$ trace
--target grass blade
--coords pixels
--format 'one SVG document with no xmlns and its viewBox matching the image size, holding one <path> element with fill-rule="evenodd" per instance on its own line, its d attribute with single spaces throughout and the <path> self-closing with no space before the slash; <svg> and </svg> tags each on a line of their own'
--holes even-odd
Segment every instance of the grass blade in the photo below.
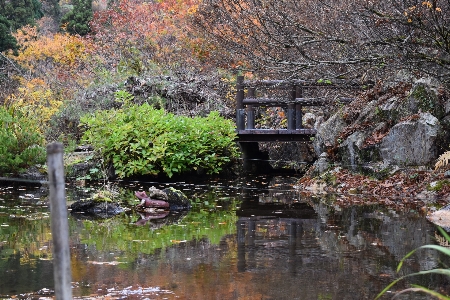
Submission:
<svg viewBox="0 0 450 300">
<path fill-rule="evenodd" d="M 411 285 L 414 287 L 406 289 L 405 289 L 396 293 L 394 297 L 391 299 L 395 299 L 398 296 L 404 293 L 411 292 L 422 292 L 430 295 L 435 297 L 440 300 L 450 300 L 450 297 L 443 295 L 437 292 L 426 288 L 421 286 L 415 285 Z"/>
</svg>

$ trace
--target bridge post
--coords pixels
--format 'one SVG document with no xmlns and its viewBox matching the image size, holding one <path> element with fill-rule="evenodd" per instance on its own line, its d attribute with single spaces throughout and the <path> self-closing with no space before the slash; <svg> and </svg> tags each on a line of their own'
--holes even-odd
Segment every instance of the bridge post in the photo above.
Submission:
<svg viewBox="0 0 450 300">
<path fill-rule="evenodd" d="M 252 105 L 247 105 L 247 129 L 255 129 L 255 119 L 254 106 Z M 254 98 L 255 96 L 255 87 L 250 87 L 248 90 L 247 97 L 250 98 Z"/>
<path fill-rule="evenodd" d="M 245 128 L 245 113 L 243 101 L 244 99 L 244 86 L 243 81 L 244 83 L 244 76 L 239 76 L 237 77 L 236 88 L 236 111 L 237 109 L 236 120 L 237 130 L 244 130 Z"/>
<path fill-rule="evenodd" d="M 288 103 L 287 113 L 287 117 L 288 121 L 287 128 L 289 130 L 295 130 L 296 128 L 296 113 L 295 109 L 296 107 L 295 103 L 296 95 L 296 87 L 294 84 L 291 88 L 291 103 Z"/>
<path fill-rule="evenodd" d="M 295 107 L 295 118 L 296 122 L 295 127 L 297 129 L 301 129 L 303 128 L 302 121 L 302 105 L 298 104 L 296 104 Z M 302 87 L 301 85 L 297 85 L 295 88 L 295 99 L 297 98 L 301 98 L 303 97 L 302 92 L 303 92 Z"/>
<path fill-rule="evenodd" d="M 295 130 L 296 123 L 295 116 L 295 103 L 290 103 L 288 104 L 287 113 L 287 117 L 288 121 L 287 128 L 289 130 Z"/>
</svg>

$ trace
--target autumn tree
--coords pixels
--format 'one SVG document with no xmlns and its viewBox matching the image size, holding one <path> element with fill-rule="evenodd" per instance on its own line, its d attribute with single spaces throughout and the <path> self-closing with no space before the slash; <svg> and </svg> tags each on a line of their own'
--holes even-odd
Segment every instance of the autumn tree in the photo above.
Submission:
<svg viewBox="0 0 450 300">
<path fill-rule="evenodd" d="M 425 1 L 407 0 L 403 1 L 323 0 L 314 2 L 303 0 L 205 0 L 198 10 L 195 20 L 196 26 L 210 37 L 229 56 L 224 59 L 231 60 L 241 68 L 265 74 L 273 73 L 286 77 L 292 76 L 307 78 L 341 78 L 354 79 L 376 78 L 384 76 L 387 72 L 405 68 L 433 75 L 444 80 L 449 80 L 449 25 L 450 18 L 448 1 Z"/>
<path fill-rule="evenodd" d="M 120 0 L 112 3 L 107 10 L 96 12 L 92 22 L 92 33 L 90 37 L 97 48 L 96 53 L 101 52 L 108 66 L 114 66 L 122 71 L 128 71 L 135 74 L 142 74 L 149 66 L 160 63 L 168 67 L 177 64 L 181 65 L 193 63 L 201 52 L 201 42 L 196 36 L 192 34 L 191 25 L 187 20 L 196 12 L 197 0 L 181 1 L 172 0 L 162 1 Z"/>
<path fill-rule="evenodd" d="M 10 54 L 5 58 L 17 65 L 18 71 L 14 77 L 19 85 L 17 89 L 6 96 L 5 103 L 9 106 L 19 109 L 30 118 L 35 119 L 43 132 L 51 117 L 58 111 L 64 101 L 72 98 L 75 93 L 89 85 L 92 80 L 92 73 L 88 67 L 88 63 L 90 59 L 85 50 L 90 45 L 78 36 L 73 36 L 67 33 L 58 33 L 51 35 L 39 36 L 36 27 L 25 26 L 14 34 L 21 46 L 16 57 Z M 27 71 L 20 73 L 20 69 Z"/>
<path fill-rule="evenodd" d="M 192 107 L 198 107 L 216 97 L 218 91 L 222 92 L 225 83 L 219 79 L 218 73 L 209 56 L 214 46 L 205 39 L 192 25 L 190 21 L 197 11 L 199 0 L 180 1 L 176 0 L 158 1 L 126 0 L 121 0 L 112 3 L 108 9 L 96 12 L 91 23 L 92 33 L 87 36 L 94 48 L 87 50 L 96 55 L 100 54 L 105 73 L 112 74 L 117 77 L 132 77 L 126 82 L 141 87 L 139 93 L 145 98 L 150 94 L 160 96 L 167 100 L 163 106 L 167 109 L 193 111 Z M 211 88 L 212 84 L 216 84 L 215 89 Z"/>
<path fill-rule="evenodd" d="M 414 72 L 429 75 L 446 82 L 450 82 L 450 2 L 441 0 L 427 1 L 416 1 L 412 0 L 398 1 L 385 1 L 373 3 L 369 2 L 363 7 L 362 19 L 373 24 L 372 40 L 382 46 L 389 51 L 386 55 L 397 67 L 409 69 Z"/>
<path fill-rule="evenodd" d="M 288 75 L 300 73 L 308 77 L 319 73 L 324 77 L 343 77 L 362 68 L 361 63 L 374 63 L 379 59 L 362 50 L 352 39 L 354 34 L 349 22 L 351 17 L 346 12 L 352 5 L 346 1 L 339 1 L 340 10 L 333 9 L 321 1 L 313 2 L 309 1 L 277 0 L 244 0 L 240 1 L 230 0 L 219 1 L 213 0 L 206 0 L 199 8 L 195 21 L 197 26 L 215 40 L 220 47 L 228 52 L 229 56 L 226 60 L 232 59 L 236 65 L 249 70 Z"/>
<path fill-rule="evenodd" d="M 43 17 L 42 4 L 39 0 L 0 0 L 0 52 L 7 50 L 17 51 L 18 47 L 17 41 L 12 34 L 15 31 L 21 27 L 27 25 L 32 25 L 36 24 L 36 20 Z M 2 62 L 5 62 L 6 57 L 2 57 Z"/>
<path fill-rule="evenodd" d="M 13 60 L 12 60 L 2 53 L 0 51 L 0 105 L 2 105 L 7 97 L 16 90 L 19 84 L 17 77 L 21 72 L 20 68 L 15 64 Z"/>
</svg>

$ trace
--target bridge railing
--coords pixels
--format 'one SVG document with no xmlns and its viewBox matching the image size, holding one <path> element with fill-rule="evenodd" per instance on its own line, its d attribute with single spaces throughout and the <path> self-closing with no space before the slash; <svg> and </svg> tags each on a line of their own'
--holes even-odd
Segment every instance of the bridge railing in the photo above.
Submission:
<svg viewBox="0 0 450 300">
<path fill-rule="evenodd" d="M 292 80 L 288 81 L 276 80 L 245 81 L 243 76 L 237 76 L 236 92 L 237 109 L 236 122 L 238 134 L 247 134 L 253 131 L 262 131 L 255 128 L 255 108 L 260 106 L 269 107 L 278 107 L 287 108 L 286 112 L 287 120 L 287 127 L 286 132 L 281 132 L 277 130 L 276 134 L 288 133 L 295 134 L 302 134 L 314 135 L 316 130 L 305 130 L 302 125 L 303 111 L 303 106 L 321 106 L 331 103 L 323 97 L 308 98 L 303 96 L 303 90 L 309 88 L 315 87 L 330 88 L 336 88 L 336 85 L 323 85 L 313 84 L 310 82 L 302 80 Z M 256 86 L 265 88 L 289 90 L 289 97 L 256 97 Z M 339 98 L 339 102 L 346 103 L 351 102 L 354 98 Z M 270 133 L 266 129 L 264 133 Z"/>
</svg>

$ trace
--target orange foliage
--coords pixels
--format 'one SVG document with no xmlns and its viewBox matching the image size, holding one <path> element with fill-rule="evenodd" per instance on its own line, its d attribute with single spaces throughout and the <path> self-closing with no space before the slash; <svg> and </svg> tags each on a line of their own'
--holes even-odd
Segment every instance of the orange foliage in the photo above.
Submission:
<svg viewBox="0 0 450 300">
<path fill-rule="evenodd" d="M 437 24 L 432 24 L 444 17 L 441 13 L 442 13 L 442 8 L 438 6 L 436 2 L 427 1 L 423 1 L 420 5 L 415 5 L 411 6 L 406 9 L 403 14 L 407 19 L 407 23 L 413 23 L 422 24 L 422 26 L 435 26 L 438 28 Z"/>
<path fill-rule="evenodd" d="M 14 35 L 21 47 L 18 57 L 10 54 L 10 58 L 29 71 L 32 77 L 41 79 L 46 86 L 40 85 L 39 91 L 50 91 L 61 99 L 71 99 L 76 92 L 94 82 L 96 69 L 100 75 L 119 70 L 133 71 L 139 74 L 148 67 L 157 64 L 167 67 L 174 64 L 187 64 L 199 66 L 203 68 L 215 46 L 208 43 L 191 28 L 190 20 L 197 11 L 200 0 L 167 0 L 162 1 L 122 0 L 114 1 L 109 8 L 105 7 L 103 0 L 98 0 L 99 9 L 95 12 L 91 25 L 92 33 L 85 37 L 75 36 L 64 33 L 51 34 L 47 32 L 43 36 L 36 27 L 26 26 L 17 31 Z M 27 102 L 36 102 L 25 90 L 30 88 L 29 94 L 39 85 L 28 86 L 33 80 L 21 78 L 22 85 L 19 93 L 9 96 L 9 101 L 26 106 Z"/>
<path fill-rule="evenodd" d="M 36 27 L 26 26 L 16 32 L 15 36 L 21 46 L 21 50 L 15 60 L 24 67 L 32 70 L 36 64 L 36 61 L 50 59 L 57 63 L 67 67 L 72 67 L 80 61 L 86 60 L 87 57 L 85 51 L 87 45 L 85 43 L 81 38 L 64 33 L 58 33 L 53 36 L 42 36 L 38 37 Z"/>
<path fill-rule="evenodd" d="M 88 67 L 92 59 L 88 54 L 87 49 L 92 47 L 89 41 L 78 36 L 73 36 L 66 33 L 58 33 L 51 35 L 40 35 L 36 27 L 26 26 L 17 31 L 14 35 L 21 46 L 18 56 L 13 56 L 10 52 L 10 58 L 17 62 L 21 66 L 29 71 L 34 78 L 39 78 L 45 82 L 47 88 L 60 97 L 69 98 L 81 87 L 87 86 L 92 80 L 92 75 Z M 27 80 L 22 78 L 22 89 L 27 88 Z M 13 98 L 18 96 L 16 94 Z"/>
<path fill-rule="evenodd" d="M 96 12 L 91 26 L 93 33 L 91 37 L 97 48 L 90 49 L 97 52 L 101 51 L 106 54 L 102 57 L 113 66 L 125 58 L 138 57 L 145 64 L 151 61 L 169 63 L 175 61 L 191 61 L 193 57 L 203 59 L 209 56 L 209 46 L 205 46 L 204 40 L 192 33 L 188 20 L 197 10 L 199 0 L 179 1 L 175 0 L 148 2 L 142 2 L 135 0 L 120 0 L 107 10 Z"/>
<path fill-rule="evenodd" d="M 18 88 L 18 92 L 9 96 L 6 100 L 6 104 L 22 111 L 30 118 L 34 119 L 42 130 L 46 127 L 46 123 L 60 108 L 63 102 L 49 87 L 43 80 L 38 78 L 27 80 L 23 78 L 19 78 L 21 86 Z"/>
</svg>

